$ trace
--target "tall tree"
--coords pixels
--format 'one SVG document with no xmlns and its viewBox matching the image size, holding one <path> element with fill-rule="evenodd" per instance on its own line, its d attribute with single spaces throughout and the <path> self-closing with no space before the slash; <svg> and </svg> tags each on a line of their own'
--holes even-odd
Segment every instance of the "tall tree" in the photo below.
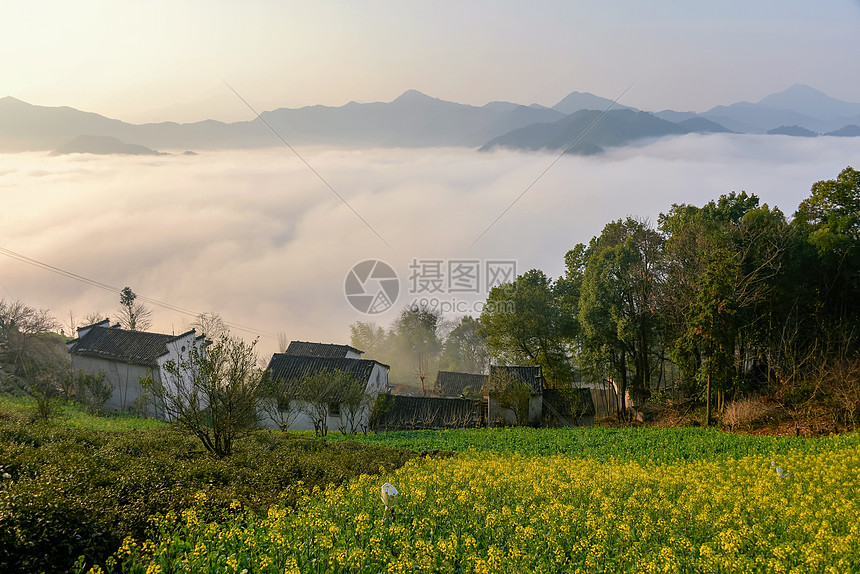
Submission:
<svg viewBox="0 0 860 574">
<path fill-rule="evenodd" d="M 120 307 L 117 312 L 117 320 L 123 328 L 134 331 L 138 330 L 144 331 L 151 327 L 151 311 L 141 302 L 137 300 L 137 295 L 132 291 L 130 287 L 124 287 L 120 294 Z"/>
<path fill-rule="evenodd" d="M 777 343 L 773 336 L 774 328 L 785 324 L 793 300 L 792 287 L 786 276 L 793 238 L 781 211 L 760 205 L 757 197 L 742 192 L 724 195 L 700 208 L 687 205 L 674 205 L 670 212 L 660 216 L 660 226 L 666 238 L 667 279 L 663 303 L 668 334 L 674 342 L 673 355 L 688 393 L 702 393 L 708 402 L 714 389 L 720 410 L 726 394 L 744 393 L 766 383 L 772 368 Z"/>
<path fill-rule="evenodd" d="M 816 182 L 812 187 L 811 195 L 800 204 L 792 222 L 817 254 L 819 272 L 811 276 L 817 279 L 815 287 L 819 300 L 823 307 L 822 320 L 827 329 L 838 332 L 842 341 L 856 339 L 857 333 L 852 332 L 860 319 L 860 173 L 848 166 L 835 179 Z"/>
<path fill-rule="evenodd" d="M 658 233 L 643 222 L 628 218 L 607 224 L 599 237 L 593 238 L 588 248 L 579 301 L 579 318 L 583 331 L 583 357 L 594 366 L 608 368 L 618 384 L 622 411 L 626 406 L 624 397 L 628 388 L 638 401 L 650 395 L 655 350 L 659 341 L 657 303 L 657 291 L 663 279 L 662 240 Z"/>
<path fill-rule="evenodd" d="M 428 308 L 418 307 L 407 307 L 401 313 L 395 324 L 393 343 L 395 354 L 402 361 L 408 364 L 424 395 L 430 392 L 438 365 L 439 354 L 442 347 L 442 343 L 438 335 L 438 330 L 441 323 L 441 314 Z"/>
<path fill-rule="evenodd" d="M 382 358 L 386 355 L 387 341 L 388 334 L 385 329 L 372 322 L 365 322 L 359 321 L 350 325 L 350 345 L 364 352 L 363 358 L 380 360 L 382 363 L 387 362 Z"/>
<path fill-rule="evenodd" d="M 197 315 L 190 326 L 200 334 L 211 340 L 217 340 L 229 333 L 229 329 L 220 314 L 213 312 L 205 312 Z"/>
<path fill-rule="evenodd" d="M 480 327 L 479 333 L 485 336 L 491 355 L 496 361 L 519 365 L 541 365 L 548 385 L 567 387 L 572 379 L 572 367 L 567 344 L 575 330 L 575 319 L 563 312 L 555 283 L 540 270 L 530 270 L 511 283 L 495 286 L 490 292 L 479 319 Z"/>
<path fill-rule="evenodd" d="M 444 340 L 439 365 L 440 370 L 474 373 L 486 373 L 489 365 L 489 352 L 485 338 L 479 331 L 479 322 L 471 316 L 463 316 Z"/>
</svg>

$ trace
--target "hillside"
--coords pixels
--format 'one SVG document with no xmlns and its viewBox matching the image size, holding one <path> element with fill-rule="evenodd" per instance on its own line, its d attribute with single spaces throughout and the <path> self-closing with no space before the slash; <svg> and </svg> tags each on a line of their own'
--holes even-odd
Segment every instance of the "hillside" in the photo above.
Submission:
<svg viewBox="0 0 860 574">
<path fill-rule="evenodd" d="M 55 150 L 52 154 L 57 155 L 76 153 L 84 153 L 102 155 L 118 154 L 127 155 L 169 155 L 151 149 L 141 145 L 126 143 L 114 137 L 89 135 L 81 135 Z"/>
<path fill-rule="evenodd" d="M 611 110 L 601 117 L 602 112 L 595 110 L 582 110 L 553 123 L 534 124 L 508 133 L 487 142 L 478 150 L 487 151 L 497 148 L 536 150 L 562 150 L 581 137 L 570 153 L 590 154 L 598 152 L 604 148 L 621 146 L 639 139 L 652 138 L 689 133 L 691 130 L 669 121 L 663 120 L 649 113 L 630 110 Z"/>
</svg>

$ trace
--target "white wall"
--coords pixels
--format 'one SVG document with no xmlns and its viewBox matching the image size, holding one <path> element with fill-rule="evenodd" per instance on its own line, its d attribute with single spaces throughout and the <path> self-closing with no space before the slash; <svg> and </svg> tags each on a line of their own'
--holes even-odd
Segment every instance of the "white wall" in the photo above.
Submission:
<svg viewBox="0 0 860 574">
<path fill-rule="evenodd" d="M 388 391 L 388 368 L 376 363 L 373 367 L 366 386 L 366 393 L 374 398 L 379 394 Z M 309 415 L 302 411 L 303 403 L 300 403 L 293 408 L 301 410 L 291 424 L 288 430 L 315 430 Z M 277 425 L 264 409 L 258 407 L 258 423 L 261 428 L 272 429 L 278 429 Z M 337 431 L 341 425 L 346 426 L 346 421 L 337 416 L 330 415 L 327 419 L 327 426 L 329 431 Z M 357 425 L 359 429 L 363 426 L 369 426 L 370 406 L 363 408 L 360 414 L 356 416 Z"/>
</svg>

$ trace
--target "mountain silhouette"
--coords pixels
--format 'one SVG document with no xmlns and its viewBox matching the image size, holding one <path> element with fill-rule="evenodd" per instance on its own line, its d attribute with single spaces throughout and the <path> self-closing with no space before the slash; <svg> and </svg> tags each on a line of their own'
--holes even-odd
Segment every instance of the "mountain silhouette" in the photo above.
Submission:
<svg viewBox="0 0 860 574">
<path fill-rule="evenodd" d="M 54 155 L 58 155 L 74 153 L 86 153 L 102 155 L 114 154 L 135 155 L 168 155 L 140 145 L 125 143 L 117 138 L 108 136 L 84 135 L 80 135 L 54 151 Z"/>
<path fill-rule="evenodd" d="M 813 132 L 846 135 L 854 132 L 844 126 L 860 125 L 860 104 L 839 101 L 807 86 L 797 85 L 753 103 L 743 102 L 717 107 L 700 114 L 667 110 L 652 114 L 613 104 L 611 100 L 585 92 L 571 92 L 551 108 L 537 104 L 523 105 L 500 100 L 478 107 L 444 100 L 409 89 L 391 102 L 349 103 L 339 107 L 317 106 L 273 109 L 250 121 L 228 123 L 212 120 L 189 123 L 168 122 L 133 124 L 68 107 L 49 107 L 30 104 L 12 97 L 0 98 L 0 151 L 59 150 L 80 136 L 106 137 L 156 150 L 250 149 L 283 145 L 282 138 L 291 144 L 403 147 L 455 146 L 488 149 L 498 146 L 525 149 L 561 149 L 573 132 L 611 106 L 610 110 L 576 148 L 581 153 L 593 153 L 605 147 L 622 145 L 638 139 L 693 132 L 708 133 L 723 132 L 762 133 L 785 126 L 796 126 Z"/>
</svg>

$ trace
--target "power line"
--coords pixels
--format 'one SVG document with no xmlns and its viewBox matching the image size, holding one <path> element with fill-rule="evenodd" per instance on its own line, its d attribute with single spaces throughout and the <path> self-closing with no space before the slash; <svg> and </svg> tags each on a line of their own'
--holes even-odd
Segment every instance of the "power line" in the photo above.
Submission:
<svg viewBox="0 0 860 574">
<path fill-rule="evenodd" d="M 108 291 L 118 294 L 122 293 L 122 289 L 85 276 L 62 269 L 2 247 L 0 247 L 0 253 L 10 258 L 55 274 Z M 144 302 L 192 317 L 201 316 L 200 312 L 142 295 L 138 295 L 138 299 Z M 271 333 L 233 322 L 223 321 L 227 326 L 243 332 L 270 337 L 275 337 Z"/>
<path fill-rule="evenodd" d="M 232 91 L 281 142 L 301 160 L 314 175 L 348 208 L 364 223 L 366 227 L 372 231 L 388 248 L 394 251 L 394 249 L 376 230 L 341 194 L 337 192 L 329 182 L 300 155 L 296 149 L 287 142 L 285 138 L 266 121 L 230 84 L 224 81 L 225 85 Z"/>
</svg>

